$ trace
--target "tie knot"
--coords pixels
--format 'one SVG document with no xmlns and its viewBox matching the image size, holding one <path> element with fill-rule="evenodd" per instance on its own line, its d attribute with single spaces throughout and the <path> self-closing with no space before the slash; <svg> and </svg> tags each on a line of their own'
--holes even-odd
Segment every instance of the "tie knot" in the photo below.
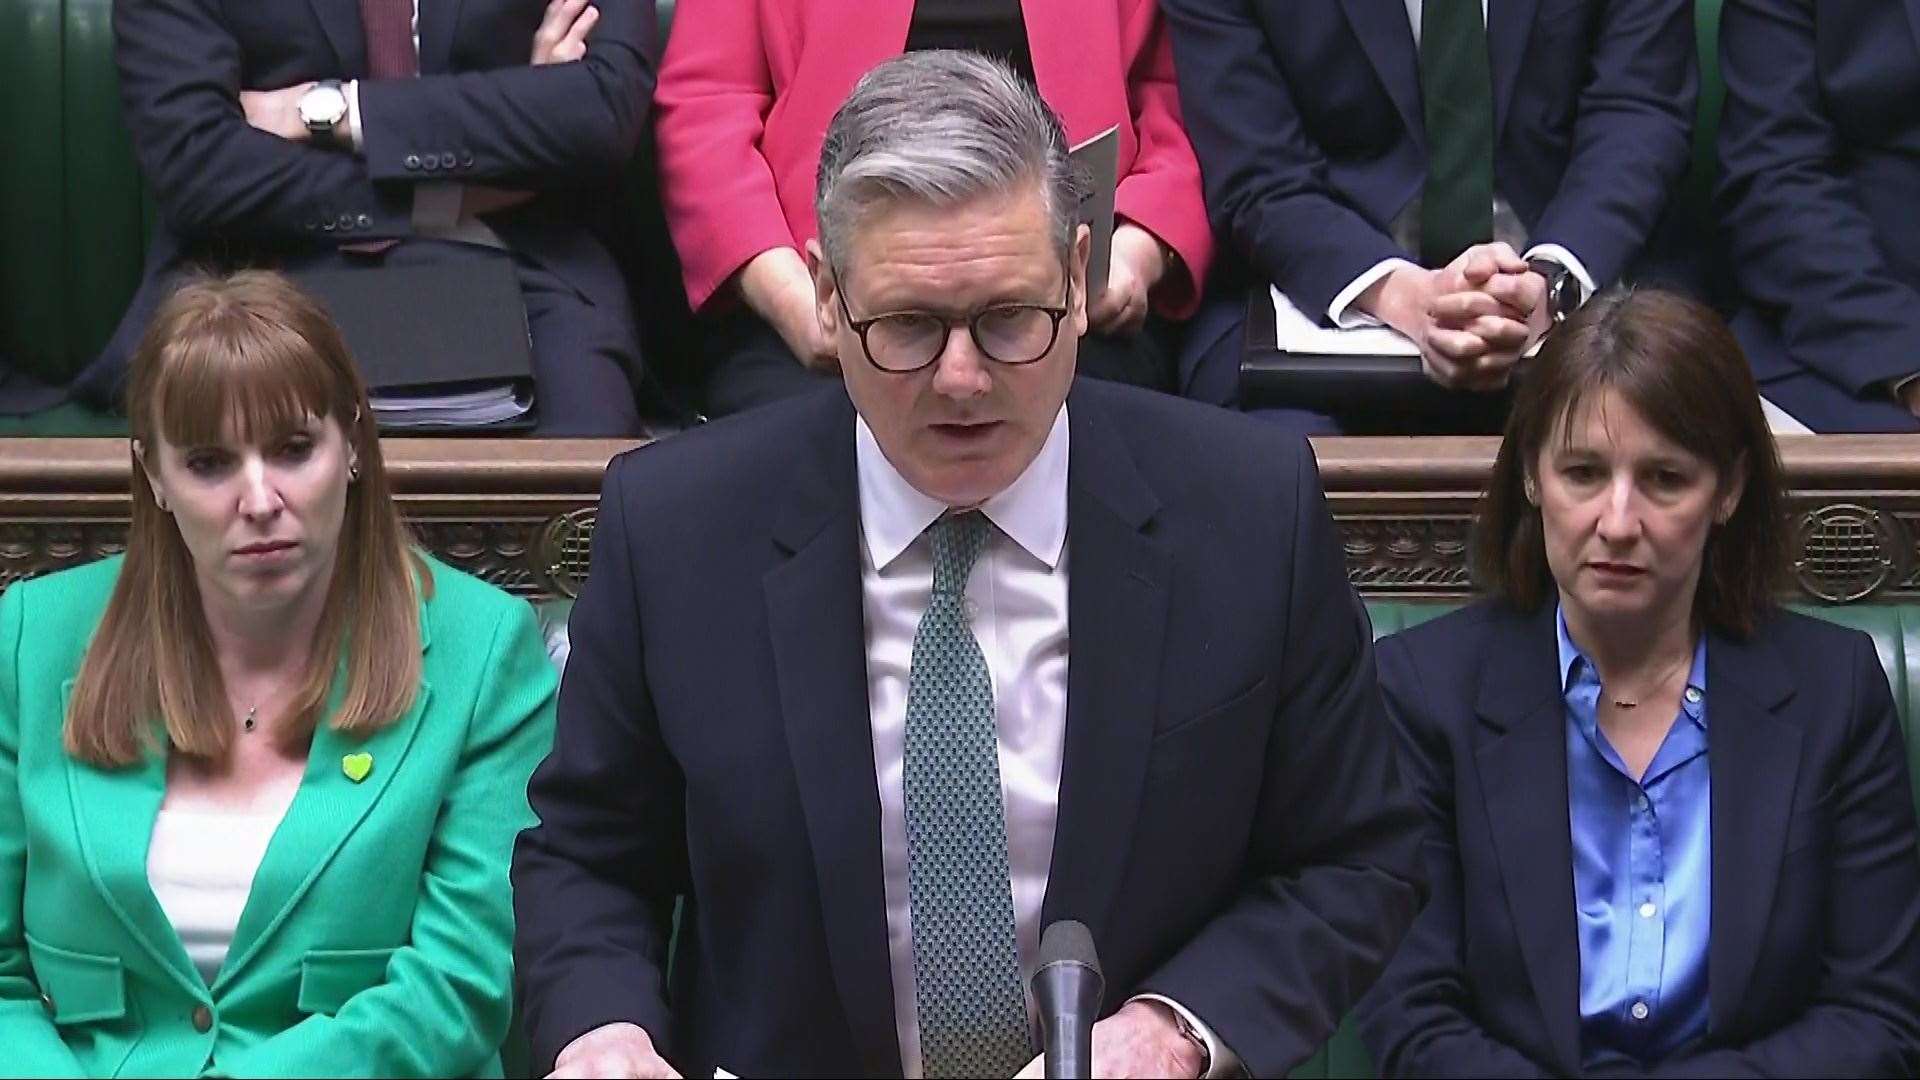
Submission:
<svg viewBox="0 0 1920 1080">
<path fill-rule="evenodd" d="M 959 595 L 963 593 L 972 568 L 983 547 L 987 531 L 987 520 L 977 510 L 944 515 L 931 526 L 933 545 L 933 589 L 935 594 Z"/>
</svg>

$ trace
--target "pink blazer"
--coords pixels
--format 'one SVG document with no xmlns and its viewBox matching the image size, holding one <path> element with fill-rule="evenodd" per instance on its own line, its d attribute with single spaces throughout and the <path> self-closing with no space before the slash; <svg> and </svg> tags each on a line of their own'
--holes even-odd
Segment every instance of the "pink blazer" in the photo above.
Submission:
<svg viewBox="0 0 1920 1080">
<path fill-rule="evenodd" d="M 681 259 L 690 303 L 700 311 L 747 261 L 776 246 L 802 247 L 816 232 L 813 203 L 819 151 L 831 117 L 862 74 L 904 48 L 913 9 L 912 0 L 699 0 L 678 5 L 655 96 L 656 140 L 666 218 Z M 1145 228 L 1177 251 L 1181 261 L 1154 290 L 1154 307 L 1175 318 L 1193 311 L 1214 249 L 1196 159 L 1182 124 L 1169 41 L 1154 0 L 1023 0 L 1038 89 L 1062 118 L 1071 143 L 1117 124 L 1121 132 L 1116 215 Z"/>
</svg>

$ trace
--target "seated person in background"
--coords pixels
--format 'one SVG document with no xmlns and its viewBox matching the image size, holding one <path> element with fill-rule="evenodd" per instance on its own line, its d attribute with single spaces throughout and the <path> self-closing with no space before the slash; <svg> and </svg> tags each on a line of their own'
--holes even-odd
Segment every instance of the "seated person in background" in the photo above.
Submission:
<svg viewBox="0 0 1920 1080">
<path fill-rule="evenodd" d="M 964 48 L 1001 58 L 1037 85 L 1076 143 L 1117 124 L 1120 138 L 1115 233 L 1106 289 L 1088 298 L 1090 333 L 1080 352 L 1081 372 L 1171 391 L 1181 326 L 1169 323 L 1194 311 L 1213 251 L 1196 162 L 1184 131 L 1164 29 L 1153 0 L 1099 0 L 1070 4 L 993 0 L 708 0 L 681 6 L 661 71 L 656 132 L 665 214 L 683 265 L 690 302 L 711 327 L 705 379 L 708 411 L 717 416 L 800 392 L 839 368 L 833 343 L 818 322 L 812 281 L 802 251 L 815 234 L 814 197 L 821 141 L 830 118 L 861 75 L 889 56 L 927 48 Z"/>
<path fill-rule="evenodd" d="M 368 402 L 339 335 L 319 309 L 276 275 L 254 272 L 188 284 L 163 304 L 134 358 L 129 397 L 133 441 L 132 521 L 125 555 L 10 586 L 0 600 L 0 1070 L 26 1076 L 496 1076 L 511 1009 L 509 856 L 514 834 L 531 820 L 524 784 L 551 740 L 555 679 L 527 604 L 415 553 L 391 497 Z"/>
<path fill-rule="evenodd" d="M 1434 894 L 1393 963 L 1359 1008 L 1360 1031 L 1384 1076 L 1912 1076 L 1920 1066 L 1920 863 L 1906 753 L 1886 678 L 1867 636 L 1774 606 L 1788 545 L 1781 471 L 1746 364 L 1733 337 L 1709 309 L 1668 293 L 1616 291 L 1599 297 L 1549 338 L 1518 390 L 1477 526 L 1475 564 L 1491 598 L 1380 642 L 1381 680 L 1409 770 L 1432 824 L 1425 854 Z"/>
<path fill-rule="evenodd" d="M 624 436 L 640 430 L 633 389 L 640 358 L 626 287 L 610 253 L 589 231 L 590 195 L 618 174 L 635 146 L 649 107 L 655 7 L 645 0 L 429 0 L 248 0 L 117 0 L 114 7 L 115 50 L 127 127 L 161 213 L 143 283 L 112 341 L 75 387 L 98 404 L 118 399 L 128 356 L 153 309 L 187 267 L 270 265 L 296 272 L 372 265 L 461 267 L 477 259 L 512 259 L 525 301 L 542 435 Z"/>
<path fill-rule="evenodd" d="M 1206 177 L 1208 207 L 1225 243 L 1308 317 L 1336 327 L 1387 324 L 1418 345 L 1428 376 L 1443 386 L 1488 393 L 1504 387 L 1518 359 L 1555 319 L 1625 273 L 1649 238 L 1688 162 L 1696 83 L 1692 4 L 1683 0 L 1479 0 L 1162 0 L 1170 24 L 1188 128 Z M 1195 370 L 1183 374 L 1187 394 L 1222 404 L 1237 404 L 1244 298 L 1196 319 Z M 1335 417 L 1282 408 L 1272 417 L 1305 430 L 1445 431 L 1481 423 L 1486 411 L 1469 396 L 1458 403 L 1463 416 L 1379 417 L 1364 400 Z M 1484 244 L 1472 266 L 1463 253 Z"/>
<path fill-rule="evenodd" d="M 1282 431 L 1167 395 L 1075 376 L 1089 247 L 1060 123 L 1019 74 L 974 52 L 937 50 L 887 60 L 863 78 L 828 128 L 821 159 L 820 236 L 809 243 L 818 318 L 840 356 L 845 381 L 621 455 L 607 470 L 588 586 L 578 601 L 555 746 L 530 788 L 540 824 L 522 835 L 514 860 L 517 965 L 534 1062 L 570 1076 L 714 1076 L 1007 1076 L 1038 1075 L 1026 987 L 1044 926 L 1070 918 L 1088 926 L 1107 980 L 1091 1058 L 1095 1076 L 1281 1075 L 1313 1053 L 1389 955 L 1419 906 L 1417 810 L 1398 781 L 1365 626 L 1307 447 Z"/>
<path fill-rule="evenodd" d="M 1727 99 L 1719 130 L 1721 218 L 1737 283 L 1746 305 L 1733 320 L 1763 395 L 1818 432 L 1920 432 L 1920 211 L 1920 3 L 1865 0 L 1728 0 L 1721 9 L 1720 52 Z"/>
</svg>

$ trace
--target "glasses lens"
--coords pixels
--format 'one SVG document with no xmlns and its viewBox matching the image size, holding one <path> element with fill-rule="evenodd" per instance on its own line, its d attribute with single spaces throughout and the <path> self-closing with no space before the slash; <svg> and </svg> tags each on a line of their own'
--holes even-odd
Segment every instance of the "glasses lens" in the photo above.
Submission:
<svg viewBox="0 0 1920 1080">
<path fill-rule="evenodd" d="M 1050 314 L 1042 308 L 1023 305 L 1010 305 L 988 309 L 980 313 L 974 321 L 974 329 L 983 352 L 1002 363 L 1017 364 L 1035 361 L 1044 355 L 1053 342 L 1055 324 Z"/>
<path fill-rule="evenodd" d="M 867 331 L 866 344 L 872 359 L 879 366 L 893 370 L 911 370 L 923 366 L 938 353 L 945 337 L 945 324 L 931 315 L 906 313 L 884 316 L 874 321 Z"/>
</svg>

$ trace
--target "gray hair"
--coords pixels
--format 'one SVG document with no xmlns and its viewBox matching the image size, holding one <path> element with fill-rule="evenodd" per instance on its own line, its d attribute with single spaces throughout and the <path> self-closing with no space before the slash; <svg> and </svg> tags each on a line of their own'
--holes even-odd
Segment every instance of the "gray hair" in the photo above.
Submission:
<svg viewBox="0 0 1920 1080">
<path fill-rule="evenodd" d="M 867 72 L 835 114 L 825 136 L 817 178 L 816 209 L 822 245 L 830 263 L 842 270 L 852 234 L 874 207 L 910 200 L 951 207 L 979 196 L 1009 191 L 1023 181 L 1042 183 L 1053 233 L 1063 264 L 1072 248 L 1086 183 L 1068 156 L 1066 139 L 1059 119 L 1026 80 L 997 60 L 963 50 L 910 51 Z"/>
</svg>

